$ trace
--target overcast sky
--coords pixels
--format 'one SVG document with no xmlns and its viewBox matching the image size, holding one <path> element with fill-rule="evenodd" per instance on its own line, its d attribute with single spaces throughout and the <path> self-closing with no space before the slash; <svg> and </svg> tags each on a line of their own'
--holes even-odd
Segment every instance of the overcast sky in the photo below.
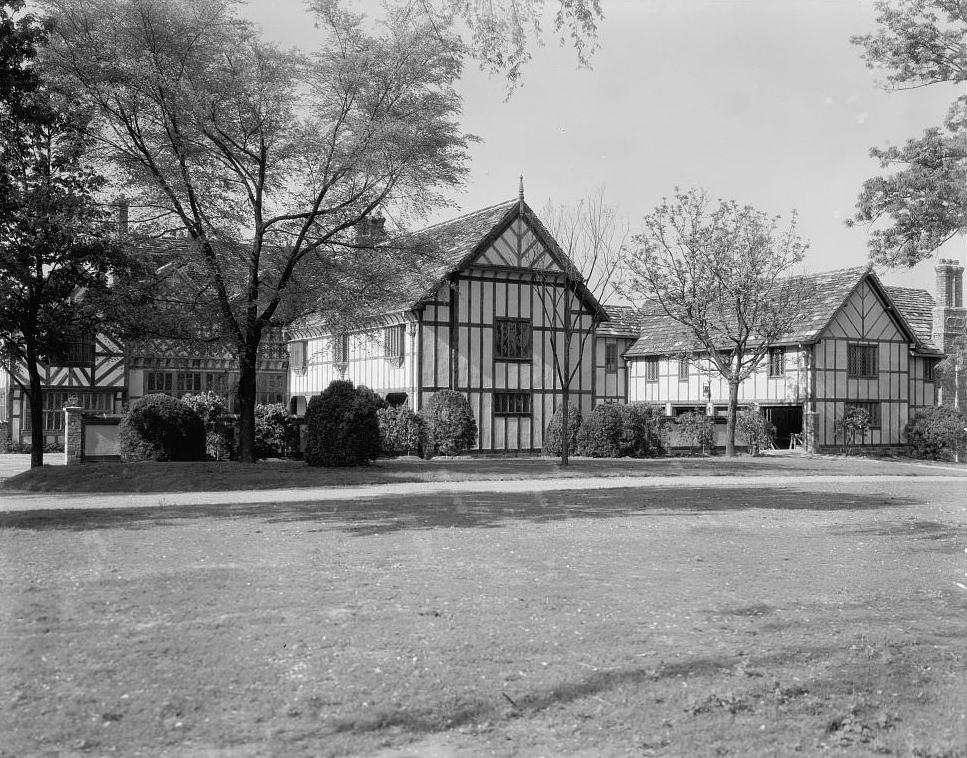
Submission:
<svg viewBox="0 0 967 758">
<path fill-rule="evenodd" d="M 861 183 L 877 170 L 868 148 L 900 143 L 941 122 L 957 92 L 953 86 L 887 93 L 876 85 L 884 75 L 867 70 L 849 36 L 874 31 L 875 12 L 871 0 L 602 0 L 606 17 L 600 28 L 600 45 L 591 70 L 577 69 L 574 53 L 550 38 L 525 69 L 523 85 L 507 102 L 505 83 L 468 66 L 460 88 L 464 98 L 464 129 L 483 138 L 472 150 L 471 174 L 465 189 L 452 197 L 457 207 L 439 213 L 432 222 L 516 198 L 519 174 L 524 176 L 526 200 L 538 212 L 548 201 L 571 202 L 599 184 L 636 230 L 643 215 L 677 187 L 703 186 L 713 194 L 787 217 L 794 208 L 799 212 L 800 235 L 811 243 L 805 267 L 812 271 L 866 264 L 866 229 L 844 227 L 843 220 L 851 215 Z M 267 36 L 288 45 L 313 48 L 318 38 L 301 0 L 250 0 L 243 13 L 262 26 Z M 887 283 L 933 289 L 933 261 L 911 270 L 881 273 Z M 964 242 L 961 237 L 944 248 L 943 256 L 963 259 Z M 354 8 L 379 12 L 375 0 L 356 0 Z"/>
</svg>

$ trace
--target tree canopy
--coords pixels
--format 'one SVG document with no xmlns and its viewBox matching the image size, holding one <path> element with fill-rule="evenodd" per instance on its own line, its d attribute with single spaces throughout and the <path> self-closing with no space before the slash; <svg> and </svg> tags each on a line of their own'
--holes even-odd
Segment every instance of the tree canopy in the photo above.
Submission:
<svg viewBox="0 0 967 758">
<path fill-rule="evenodd" d="M 871 154 L 888 173 L 866 180 L 857 201 L 857 213 L 848 223 L 870 226 L 869 252 L 873 262 L 893 267 L 912 266 L 925 259 L 952 237 L 967 230 L 967 95 L 956 98 L 942 126 L 928 128 L 921 137 L 908 140 L 902 147 L 873 148 Z M 863 48 L 863 58 L 871 69 L 888 71 L 884 86 L 891 91 L 947 84 L 961 84 L 967 81 L 967 3 L 962 0 L 901 0 L 896 4 L 877 2 L 879 28 L 875 34 L 853 37 L 852 42 Z"/>
<path fill-rule="evenodd" d="M 789 276 L 803 259 L 808 245 L 797 237 L 795 213 L 786 229 L 779 228 L 781 219 L 729 200 L 712 201 L 705 190 L 694 188 L 665 199 L 643 222 L 643 230 L 634 237 L 627 253 L 628 277 L 625 292 L 639 309 L 657 310 L 687 328 L 698 343 L 696 353 L 708 359 L 730 386 L 726 454 L 734 456 L 738 386 L 756 370 L 772 346 L 800 316 L 802 299 L 807 295 L 801 281 Z"/>
<path fill-rule="evenodd" d="M 0 281 L 0 358 L 14 362 L 14 378 L 30 400 L 32 437 L 31 466 L 43 464 L 43 404 L 41 364 L 68 356 L 72 343 L 96 328 L 103 315 L 100 305 L 112 275 L 126 270 L 126 259 L 111 239 L 104 212 L 96 197 L 105 180 L 87 164 L 86 114 L 44 86 L 32 64 L 47 35 L 45 25 L 31 14 L 12 16 L 24 6 L 18 2 L 0 4 Z"/>
<path fill-rule="evenodd" d="M 523 68 L 532 57 L 530 50 L 534 44 L 542 44 L 544 36 L 543 21 L 545 7 L 543 0 L 438 0 L 435 6 L 421 0 L 417 5 L 429 14 L 438 14 L 448 25 L 455 18 L 461 19 L 469 30 L 468 50 L 485 71 L 506 76 L 512 89 L 520 82 Z M 557 0 L 552 22 L 553 30 L 562 45 L 570 44 L 574 49 L 580 66 L 587 66 L 597 46 L 597 24 L 604 17 L 600 0 Z"/>
<path fill-rule="evenodd" d="M 400 293 L 419 258 L 413 251 L 390 249 L 352 232 L 376 208 L 392 209 L 398 218 L 416 217 L 445 202 L 443 193 L 463 181 L 469 139 L 459 128 L 461 100 L 453 87 L 460 74 L 464 50 L 459 40 L 439 23 L 404 6 L 393 7 L 376 27 L 328 0 L 311 3 L 324 41 L 312 55 L 281 49 L 262 40 L 254 27 L 236 16 L 232 0 L 48 0 L 55 21 L 48 61 L 59 75 L 80 89 L 98 117 L 91 132 L 105 169 L 130 197 L 133 220 L 163 241 L 175 230 L 181 238 L 168 257 L 181 273 L 198 283 L 198 307 L 225 335 L 239 359 L 240 457 L 253 458 L 256 354 L 264 329 L 311 310 L 330 320 L 348 322 Z"/>
</svg>

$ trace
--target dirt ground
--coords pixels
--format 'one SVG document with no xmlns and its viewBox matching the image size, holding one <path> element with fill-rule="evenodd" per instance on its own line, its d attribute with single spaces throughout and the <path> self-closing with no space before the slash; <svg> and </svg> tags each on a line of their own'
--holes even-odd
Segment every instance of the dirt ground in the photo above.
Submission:
<svg viewBox="0 0 967 758">
<path fill-rule="evenodd" d="M 377 756 L 384 758 L 515 756 L 897 755 L 924 758 L 961 758 L 967 754 L 967 634 L 967 502 L 963 478 L 911 476 L 774 483 L 528 492 L 441 492 L 323 501 L 0 512 L 0 676 L 7 694 L 0 703 L 0 757 L 56 756 L 254 757 Z"/>
</svg>

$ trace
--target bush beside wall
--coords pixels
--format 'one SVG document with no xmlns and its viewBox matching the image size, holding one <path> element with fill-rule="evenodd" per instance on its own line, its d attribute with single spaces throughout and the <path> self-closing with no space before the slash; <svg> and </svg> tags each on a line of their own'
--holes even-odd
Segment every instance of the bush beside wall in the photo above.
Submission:
<svg viewBox="0 0 967 758">
<path fill-rule="evenodd" d="M 599 458 L 640 457 L 656 456 L 664 453 L 664 424 L 661 408 L 644 405 L 603 404 L 598 406 L 584 420 L 577 434 L 577 455 Z"/>
<path fill-rule="evenodd" d="M 948 406 L 920 409 L 905 427 L 906 438 L 913 454 L 918 457 L 937 460 L 948 460 L 954 458 L 957 453 L 964 453 L 967 446 L 967 416 L 958 410 Z"/>
<path fill-rule="evenodd" d="M 321 395 L 313 397 L 309 402 L 305 416 L 307 431 L 305 459 L 308 464 L 314 466 L 340 467 L 366 465 L 378 456 L 380 448 L 380 438 L 376 406 L 367 392 L 357 390 L 351 381 L 337 380 L 332 382 Z"/>
<path fill-rule="evenodd" d="M 379 425 L 381 450 L 384 455 L 394 456 L 399 455 L 418 455 L 424 431 L 424 420 L 407 406 L 402 406 L 388 406 L 377 411 L 377 417 Z"/>
<path fill-rule="evenodd" d="M 467 452 L 475 446 L 477 438 L 477 424 L 468 400 L 462 393 L 451 390 L 441 390 L 433 394 L 421 411 L 424 423 L 423 451 L 426 457 L 437 455 L 460 455 Z"/>
<path fill-rule="evenodd" d="M 556 410 L 544 433 L 544 441 L 541 454 L 548 456 L 558 456 L 562 455 L 563 425 L 562 421 L 563 409 L 563 404 Z M 579 409 L 573 405 L 569 405 L 568 430 L 568 438 L 569 442 L 568 449 L 570 454 L 577 455 L 577 436 L 582 424 L 582 415 Z"/>
<path fill-rule="evenodd" d="M 144 397 L 132 406 L 119 425 L 118 438 L 122 461 L 126 462 L 147 461 L 204 461 L 206 436 L 204 424 L 198 414 L 182 401 L 162 394 L 152 394 Z"/>
</svg>

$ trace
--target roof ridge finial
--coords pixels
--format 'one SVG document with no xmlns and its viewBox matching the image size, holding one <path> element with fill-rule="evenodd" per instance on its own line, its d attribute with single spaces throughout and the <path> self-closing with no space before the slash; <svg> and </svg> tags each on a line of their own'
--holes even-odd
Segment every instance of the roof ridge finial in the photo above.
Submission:
<svg viewBox="0 0 967 758">
<path fill-rule="evenodd" d="M 523 216 L 524 202 L 524 180 L 523 175 L 520 175 L 519 182 L 519 213 Z"/>
</svg>

